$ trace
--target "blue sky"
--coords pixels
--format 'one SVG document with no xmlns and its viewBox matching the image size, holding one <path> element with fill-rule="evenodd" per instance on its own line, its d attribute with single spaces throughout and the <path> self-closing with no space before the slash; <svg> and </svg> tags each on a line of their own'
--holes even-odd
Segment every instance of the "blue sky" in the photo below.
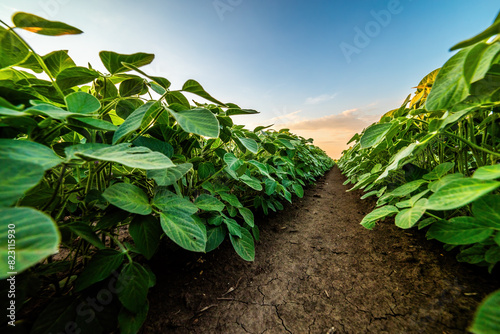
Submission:
<svg viewBox="0 0 500 334">
<path fill-rule="evenodd" d="M 77 0 L 1 0 L 0 18 L 8 23 L 14 11 L 23 11 L 70 24 L 84 31 L 83 35 L 50 37 L 24 33 L 29 43 L 41 54 L 60 49 L 67 49 L 77 64 L 84 67 L 89 61 L 93 67 L 104 71 L 98 56 L 98 51 L 107 50 L 123 53 L 147 52 L 156 54 L 155 61 L 143 69 L 148 73 L 168 78 L 176 90 L 188 79 L 196 79 L 217 99 L 260 111 L 260 115 L 238 116 L 233 119 L 251 129 L 258 125 L 275 124 L 276 129 L 286 127 L 296 134 L 315 139 L 315 143 L 337 159 L 350 137 L 375 121 L 388 110 L 396 108 L 427 73 L 441 66 L 453 54 L 448 51 L 452 45 L 481 31 L 491 24 L 500 9 L 498 1 L 434 0 L 315 0 L 309 1 L 287 0 L 157 0 L 134 1 Z"/>
</svg>

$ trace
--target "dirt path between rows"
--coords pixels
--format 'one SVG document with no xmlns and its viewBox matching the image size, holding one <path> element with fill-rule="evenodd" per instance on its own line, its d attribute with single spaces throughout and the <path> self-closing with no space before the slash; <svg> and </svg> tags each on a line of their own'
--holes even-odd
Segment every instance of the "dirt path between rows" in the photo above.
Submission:
<svg viewBox="0 0 500 334">
<path fill-rule="evenodd" d="M 374 231 L 365 230 L 358 222 L 373 208 L 373 201 L 359 199 L 360 192 L 346 192 L 349 186 L 342 186 L 345 179 L 336 167 L 307 190 L 303 199 L 295 198 L 293 203 L 277 214 L 256 219 L 261 231 L 261 242 L 257 245 L 255 262 L 251 263 L 241 260 L 227 241 L 216 251 L 206 254 L 195 254 L 177 250 L 165 251 L 154 259 L 152 266 L 157 275 L 157 284 L 150 294 L 150 313 L 141 333 L 269 333 L 464 333 L 480 300 L 498 287 L 498 271 L 492 275 L 487 274 L 486 269 L 457 263 L 452 252 L 444 252 L 440 243 L 426 240 L 423 231 L 406 231 L 396 228 L 391 220 L 379 223 Z"/>
</svg>

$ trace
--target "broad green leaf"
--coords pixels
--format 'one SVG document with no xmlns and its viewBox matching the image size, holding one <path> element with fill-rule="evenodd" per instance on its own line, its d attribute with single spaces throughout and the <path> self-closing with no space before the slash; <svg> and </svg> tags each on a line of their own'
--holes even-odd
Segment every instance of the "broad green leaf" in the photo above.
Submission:
<svg viewBox="0 0 500 334">
<path fill-rule="evenodd" d="M 437 192 L 438 190 L 446 185 L 455 181 L 463 179 L 465 177 L 460 173 L 453 173 L 455 174 L 450 174 L 446 175 L 440 179 L 429 184 L 428 187 L 432 192 Z"/>
<path fill-rule="evenodd" d="M 149 202 L 148 196 L 138 187 L 132 184 L 126 183 L 116 183 L 109 187 L 103 192 L 102 196 L 112 204 L 121 209 L 133 213 L 144 215 L 148 215 L 152 212 L 152 208 Z"/>
<path fill-rule="evenodd" d="M 493 245 L 493 246 L 489 248 L 487 252 L 485 254 L 485 259 L 488 263 L 495 264 L 499 262 L 500 262 L 500 247 L 497 245 Z"/>
<path fill-rule="evenodd" d="M 153 81 L 162 88 L 161 94 L 158 92 L 162 96 L 170 86 L 171 85 L 170 81 L 165 78 L 161 77 L 154 76 L 150 76 L 132 64 L 126 62 L 122 62 L 122 65 L 135 71 L 143 75 Z"/>
<path fill-rule="evenodd" d="M 147 303 L 147 295 L 149 288 L 149 281 L 150 279 L 149 274 L 144 267 L 136 262 L 132 262 L 125 265 L 121 271 L 117 281 L 118 298 L 124 307 L 134 313 L 142 312 Z"/>
<path fill-rule="evenodd" d="M 77 329 L 79 324 L 75 322 L 75 318 L 76 308 L 79 302 L 74 296 L 67 296 L 56 298 L 43 308 L 30 330 L 29 334 L 40 334 L 63 333 L 68 327 L 68 323 L 74 323 Z"/>
<path fill-rule="evenodd" d="M 270 196 L 271 195 L 275 193 L 278 185 L 278 184 L 279 183 L 272 179 L 266 179 L 265 184 L 265 193 Z"/>
<path fill-rule="evenodd" d="M 136 247 L 142 255 L 143 255 L 149 260 L 154 254 L 158 248 L 160 242 L 160 238 L 162 234 L 162 229 L 159 220 L 151 215 L 147 216 L 139 216 L 135 216 L 129 226 L 129 232 L 134 241 Z"/>
<path fill-rule="evenodd" d="M 119 92 L 120 96 L 122 97 L 126 97 L 139 94 L 143 91 L 144 85 L 145 87 L 144 80 L 141 78 L 137 78 L 133 77 L 135 78 L 127 79 L 120 83 Z"/>
<path fill-rule="evenodd" d="M 274 180 L 274 178 L 269 174 L 268 165 L 264 163 L 254 160 L 249 160 L 248 163 L 258 168 L 258 169 L 261 174 L 262 175 L 267 177 L 272 180 Z"/>
<path fill-rule="evenodd" d="M 201 194 L 201 195 L 197 197 L 194 203 L 199 210 L 210 211 L 216 211 L 220 212 L 224 210 L 225 206 L 221 201 L 214 197 L 210 195 L 206 194 Z"/>
<path fill-rule="evenodd" d="M 434 217 L 430 217 L 420 221 L 419 220 L 418 227 L 419 230 L 424 228 L 436 222 L 437 221 Z"/>
<path fill-rule="evenodd" d="M 243 207 L 239 200 L 238 199 L 235 195 L 224 192 L 220 192 L 219 194 L 222 199 L 231 205 L 237 208 L 239 208 Z"/>
<path fill-rule="evenodd" d="M 149 309 L 149 303 L 147 302 L 141 309 L 138 313 L 131 312 L 127 310 L 124 306 L 120 311 L 118 315 L 118 325 L 121 334 L 134 334 L 139 333 L 141 328 L 147 317 Z"/>
<path fill-rule="evenodd" d="M 238 224 L 236 220 L 230 218 L 224 217 L 223 222 L 225 223 L 228 230 L 230 234 L 236 236 L 240 238 L 242 237 L 242 232 L 243 228 Z"/>
<path fill-rule="evenodd" d="M 447 162 L 439 165 L 434 168 L 431 172 L 424 175 L 423 178 L 427 180 L 436 180 L 441 178 L 453 168 L 455 164 L 454 162 Z"/>
<path fill-rule="evenodd" d="M 222 225 L 220 226 L 207 228 L 207 242 L 205 252 L 209 252 L 215 249 L 222 243 L 225 238 L 226 234 L 226 229 Z"/>
<path fill-rule="evenodd" d="M 72 223 L 64 226 L 66 227 L 78 236 L 85 240 L 94 246 L 99 249 L 103 249 L 106 247 L 105 246 L 102 242 L 97 236 L 88 223 L 80 222 L 74 222 Z"/>
<path fill-rule="evenodd" d="M 3 168 L 0 168 L 0 186 L 1 190 L 0 195 L 0 207 L 3 207 L 12 205 L 26 192 L 38 184 L 42 179 L 44 175 L 44 169 L 39 165 L 23 161 L 0 158 L 0 164 Z"/>
<path fill-rule="evenodd" d="M 278 143 L 287 148 L 287 149 L 294 150 L 295 148 L 289 140 L 285 139 L 279 139 L 275 140 L 275 143 Z"/>
<path fill-rule="evenodd" d="M 484 40 L 486 40 L 491 37 L 495 35 L 499 34 L 500 28 L 500 20 L 495 20 L 495 22 L 483 31 L 473 37 L 459 43 L 453 46 L 450 50 L 451 51 L 452 51 L 466 47 L 470 46 Z"/>
<path fill-rule="evenodd" d="M 173 147 L 169 143 L 153 138 L 141 136 L 139 137 L 133 141 L 133 145 L 136 146 L 143 146 L 148 148 L 153 151 L 158 152 L 159 152 L 170 158 L 173 156 L 174 151 Z"/>
<path fill-rule="evenodd" d="M 433 223 L 433 224 L 427 233 L 427 237 L 436 239 L 444 243 L 456 245 L 463 245 L 477 243 L 483 241 L 493 234 L 494 230 L 486 224 L 473 217 L 467 216 L 451 218 L 449 221 L 443 220 Z"/>
<path fill-rule="evenodd" d="M 54 36 L 66 35 L 73 34 L 80 34 L 84 32 L 74 27 L 64 23 L 56 21 L 51 21 L 40 17 L 35 15 L 22 12 L 18 12 L 13 15 L 12 20 L 16 27 L 32 32 L 43 35 Z"/>
<path fill-rule="evenodd" d="M 500 194 L 494 195 L 487 195 L 480 198 L 475 201 L 472 205 L 472 212 L 474 217 L 486 223 L 492 227 L 500 230 L 500 212 L 499 208 L 500 198 Z"/>
<path fill-rule="evenodd" d="M 154 58 L 154 54 L 142 53 L 136 53 L 128 55 L 124 54 L 119 54 L 114 52 L 108 51 L 101 51 L 99 54 L 101 60 L 106 69 L 111 73 L 109 74 L 115 74 L 129 71 L 131 69 L 122 64 L 122 62 L 134 65 L 136 67 L 140 67 L 151 63 Z"/>
<path fill-rule="evenodd" d="M 17 38 L 14 33 L 0 26 L 0 69 L 6 68 L 14 65 L 22 63 L 26 59 L 27 59 L 30 53 L 29 49 L 20 41 Z"/>
<path fill-rule="evenodd" d="M 373 229 L 377 220 L 393 215 L 399 212 L 399 210 L 395 207 L 391 205 L 388 205 L 381 207 L 374 210 L 365 216 L 362 220 L 360 224 L 364 226 L 365 228 L 369 229 Z"/>
<path fill-rule="evenodd" d="M 154 179 L 159 186 L 168 186 L 173 184 L 183 177 L 189 170 L 191 170 L 193 165 L 190 163 L 186 163 L 182 164 L 176 165 L 175 166 L 164 169 L 147 170 L 147 174 L 148 178 Z"/>
<path fill-rule="evenodd" d="M 176 166 L 166 156 L 158 152 L 153 152 L 145 147 L 130 147 L 131 144 L 126 143 L 116 145 L 96 144 L 80 144 L 71 146 L 66 148 L 65 151 L 68 160 L 78 158 L 89 160 L 94 160 L 109 161 L 119 163 L 129 167 L 150 170 L 170 168 Z"/>
<path fill-rule="evenodd" d="M 371 147 L 380 143 L 385 137 L 385 136 L 392 126 L 392 123 L 379 123 L 371 126 L 366 129 L 360 140 L 361 148 L 363 149 Z"/>
<path fill-rule="evenodd" d="M 17 207 L 13 208 L 0 208 L 0 225 L 2 228 L 0 231 L 0 279 L 4 279 L 10 276 L 8 272 L 15 272 L 20 273 L 41 261 L 47 257 L 58 252 L 60 240 L 60 235 L 56 224 L 51 217 L 41 212 L 29 207 Z M 15 264 L 9 264 L 9 248 L 14 243 L 9 240 L 15 240 Z M 15 239 L 9 238 L 9 234 L 14 235 Z"/>
<path fill-rule="evenodd" d="M 148 112 L 152 112 L 154 109 L 159 108 L 157 102 L 153 101 L 149 101 L 135 110 L 132 114 L 130 114 L 120 126 L 113 136 L 113 144 L 116 144 L 119 140 L 140 128 L 143 121 L 145 117 Z"/>
<path fill-rule="evenodd" d="M 23 161 L 29 163 L 40 165 L 45 171 L 60 164 L 63 160 L 55 154 L 53 150 L 48 147 L 41 144 L 25 140 L 0 139 L 0 150 L 1 158 Z"/>
<path fill-rule="evenodd" d="M 500 164 L 496 164 L 496 165 L 483 166 L 477 169 L 472 176 L 472 178 L 476 179 L 485 180 L 492 180 L 500 178 Z"/>
<path fill-rule="evenodd" d="M 205 225 L 197 221 L 190 216 L 182 212 L 183 211 L 170 210 L 161 212 L 160 215 L 162 228 L 168 237 L 181 247 L 187 250 L 195 252 L 205 252 L 207 240 L 207 234 Z"/>
<path fill-rule="evenodd" d="M 472 83 L 483 79 L 490 68 L 494 59 L 497 55 L 500 50 L 500 43 L 496 43 L 488 44 L 483 42 L 478 44 L 474 45 L 468 54 L 464 66 L 464 75 L 468 83 Z"/>
<path fill-rule="evenodd" d="M 406 229 L 413 227 L 420 219 L 426 211 L 426 207 L 427 199 L 424 198 L 417 201 L 413 207 L 403 210 L 398 213 L 395 218 L 395 225 L 401 228 Z"/>
<path fill-rule="evenodd" d="M 63 70 L 67 68 L 75 67 L 76 65 L 73 60 L 69 56 L 67 50 L 59 50 L 50 53 L 42 57 L 45 64 L 49 70 L 51 74 L 55 77 Z"/>
<path fill-rule="evenodd" d="M 239 179 L 254 190 L 261 191 L 263 188 L 261 184 L 261 181 L 253 177 L 243 174 Z"/>
<path fill-rule="evenodd" d="M 169 212 L 171 211 L 177 214 L 182 214 L 188 216 L 190 216 L 198 211 L 198 208 L 190 201 L 184 198 L 180 197 L 166 189 L 162 187 L 156 193 L 153 200 L 153 204 L 161 210 L 165 212 Z"/>
<path fill-rule="evenodd" d="M 73 118 L 68 118 L 68 124 L 89 129 L 109 131 L 115 131 L 119 128 L 118 127 L 112 123 L 100 119 L 87 117 L 71 117 Z"/>
<path fill-rule="evenodd" d="M 124 254 L 112 249 L 103 249 L 94 254 L 85 268 L 75 281 L 75 288 L 77 292 L 85 289 L 95 283 L 102 281 L 114 272 L 122 263 L 124 259 Z"/>
<path fill-rule="evenodd" d="M 27 116 L 31 114 L 27 113 L 13 109 L 7 108 L 0 106 L 0 116 L 12 116 L 14 117 Z"/>
<path fill-rule="evenodd" d="M 304 191 L 301 185 L 297 183 L 294 183 L 292 186 L 296 195 L 300 198 L 302 198 L 304 195 Z"/>
<path fill-rule="evenodd" d="M 215 169 L 214 164 L 210 162 L 203 162 L 198 165 L 198 175 L 201 180 L 202 180 L 206 179 L 212 175 L 216 172 Z"/>
<path fill-rule="evenodd" d="M 468 47 L 459 51 L 446 62 L 437 75 L 436 79 L 428 96 L 425 105 L 427 111 L 445 110 L 462 101 L 466 98 L 469 93 L 469 84 L 464 76 L 464 66 L 466 62 L 467 56 L 472 47 Z"/>
<path fill-rule="evenodd" d="M 417 190 L 417 189 L 428 181 L 424 180 L 419 179 L 419 180 L 412 181 L 404 184 L 391 192 L 386 194 L 385 196 L 400 197 L 404 197 L 408 195 Z"/>
<path fill-rule="evenodd" d="M 197 95 L 209 101 L 217 104 L 223 106 L 225 106 L 225 104 L 217 100 L 207 93 L 204 89 L 197 81 L 190 79 L 185 82 L 182 88 L 183 91 L 192 93 Z"/>
<path fill-rule="evenodd" d="M 228 116 L 239 115 L 258 114 L 259 114 L 259 112 L 255 110 L 251 109 L 230 108 L 226 110 L 225 114 Z M 266 128 L 268 127 L 264 127 L 262 128 Z"/>
<path fill-rule="evenodd" d="M 69 112 L 80 114 L 90 114 L 95 113 L 102 107 L 98 99 L 92 95 L 84 92 L 75 92 L 70 94 L 65 97 L 66 104 Z"/>
<path fill-rule="evenodd" d="M 259 149 L 258 143 L 254 140 L 249 138 L 238 137 L 238 139 L 245 148 L 249 151 L 255 154 L 257 154 Z"/>
<path fill-rule="evenodd" d="M 25 110 L 25 112 L 35 115 L 41 115 L 49 117 L 55 119 L 60 120 L 64 120 L 70 117 L 91 117 L 92 115 L 76 113 L 71 112 L 55 106 L 51 104 L 44 103 L 40 103 Z"/>
<path fill-rule="evenodd" d="M 255 257 L 255 249 L 254 240 L 252 236 L 249 231 L 245 229 L 241 229 L 242 238 L 239 238 L 230 234 L 229 237 L 234 249 L 239 256 L 246 261 L 254 261 Z"/>
<path fill-rule="evenodd" d="M 96 79 L 100 76 L 98 72 L 94 70 L 83 67 L 70 67 L 61 71 L 56 77 L 56 82 L 59 87 L 63 90 L 73 87 L 85 84 L 91 82 Z"/>
<path fill-rule="evenodd" d="M 408 146 L 402 149 L 395 155 L 391 158 L 391 164 L 387 167 L 386 167 L 384 171 L 375 181 L 375 182 L 384 178 L 388 176 L 389 172 L 398 168 L 401 161 L 413 153 L 413 152 L 417 147 L 417 143 L 413 143 Z"/>
<path fill-rule="evenodd" d="M 469 178 L 468 179 L 456 180 L 440 188 L 439 190 L 429 197 L 427 205 L 427 210 L 452 210 L 463 206 L 500 187 L 500 182 L 494 181 L 485 181 Z"/>
<path fill-rule="evenodd" d="M 251 227 L 254 227 L 254 216 L 251 210 L 247 208 L 243 207 L 242 208 L 238 208 L 238 210 L 241 215 L 244 219 L 247 224 Z"/>
<path fill-rule="evenodd" d="M 224 156 L 224 160 L 229 168 L 232 170 L 236 171 L 237 170 L 244 165 L 244 161 L 240 159 L 239 159 L 232 153 L 226 153 Z"/>
<path fill-rule="evenodd" d="M 189 102 L 187 99 L 181 92 L 177 91 L 172 91 L 168 92 L 165 98 L 169 106 L 173 104 L 178 104 L 188 109 L 191 107 Z"/>
<path fill-rule="evenodd" d="M 167 109 L 170 113 L 176 120 L 180 127 L 185 131 L 189 133 L 197 134 L 205 137 L 216 138 L 219 136 L 219 123 L 216 117 L 210 110 L 202 108 L 198 108 L 183 110 L 175 111 L 167 107 Z"/>
<path fill-rule="evenodd" d="M 475 334 L 487 334 L 500 333 L 500 289 L 491 294 L 486 297 L 481 303 L 476 311 L 471 327 L 467 330 Z M 500 20 L 499 25 L 500 27 Z"/>
</svg>

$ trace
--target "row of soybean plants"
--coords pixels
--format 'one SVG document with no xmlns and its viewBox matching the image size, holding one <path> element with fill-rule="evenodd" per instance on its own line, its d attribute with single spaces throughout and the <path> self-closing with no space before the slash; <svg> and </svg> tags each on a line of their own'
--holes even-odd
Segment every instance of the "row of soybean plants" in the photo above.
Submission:
<svg viewBox="0 0 500 334">
<path fill-rule="evenodd" d="M 430 73 L 421 80 L 414 95 L 410 94 L 401 107 L 384 114 L 379 121 L 351 139 L 352 146 L 343 153 L 338 165 L 348 178 L 346 183 L 354 183 L 353 189 L 362 189 L 366 192 L 362 198 L 374 196 L 378 198 L 376 208 L 362 219 L 361 225 L 371 230 L 378 220 L 395 215 L 395 224 L 402 229 L 412 228 L 427 229 L 427 238 L 442 241 L 446 250 L 458 248 L 457 260 L 486 267 L 491 271 L 500 260 L 500 69 L 500 14 L 491 26 L 477 36 L 453 46 L 452 50 L 459 50 L 441 68 Z M 470 330 L 475 333 L 491 333 L 500 331 L 500 290 L 487 298 L 480 307 Z"/>
<path fill-rule="evenodd" d="M 259 240 L 259 231 L 252 213 L 259 209 L 266 213 L 283 209 L 282 202 L 304 194 L 304 187 L 333 166 L 333 161 L 309 140 L 296 136 L 286 129 L 275 131 L 261 126 L 251 131 L 234 124 L 230 116 L 257 113 L 230 103 L 223 103 L 208 94 L 198 82 L 189 79 L 180 90 L 171 90 L 167 78 L 149 75 L 139 68 L 153 62 L 154 54 L 140 53 L 126 55 L 103 50 L 99 56 L 108 73 L 101 73 L 91 67 L 78 67 L 65 51 L 55 51 L 43 56 L 37 54 L 15 31 L 20 29 L 51 36 L 82 33 L 78 29 L 60 22 L 51 21 L 26 13 L 15 13 L 12 27 L 3 22 L 0 28 L 0 163 L 0 276 L 3 288 L 8 289 L 13 279 L 16 283 L 15 307 L 20 315 L 24 307 L 42 311 L 37 318 L 29 313 L 27 320 L 7 318 L 8 323 L 31 333 L 79 332 L 106 333 L 120 329 L 120 333 L 136 333 L 140 328 L 148 313 L 147 291 L 155 284 L 155 276 L 145 262 L 153 257 L 162 239 L 194 252 L 210 252 L 228 238 L 239 257 L 251 262 L 255 255 L 254 240 Z M 190 93 L 209 102 L 191 104 L 184 93 Z M 37 305 L 34 301 L 38 295 L 53 301 L 47 305 Z M 125 242 L 119 231 L 128 231 L 133 242 Z"/>
</svg>

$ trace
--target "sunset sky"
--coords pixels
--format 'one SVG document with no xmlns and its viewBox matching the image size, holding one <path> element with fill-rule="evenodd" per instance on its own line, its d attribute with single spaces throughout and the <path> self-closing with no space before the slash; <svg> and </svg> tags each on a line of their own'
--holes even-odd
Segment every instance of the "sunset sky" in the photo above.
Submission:
<svg viewBox="0 0 500 334">
<path fill-rule="evenodd" d="M 80 67 L 90 63 L 98 70 L 105 71 L 98 57 L 99 50 L 108 50 L 120 53 L 148 52 L 156 55 L 154 62 L 143 69 L 149 74 L 163 76 L 171 81 L 173 89 L 180 88 L 187 79 L 195 79 L 217 99 L 260 111 L 259 115 L 233 117 L 234 121 L 251 129 L 258 125 L 274 125 L 275 130 L 286 127 L 298 135 L 315 138 L 315 144 L 325 150 L 331 157 L 338 158 L 350 137 L 377 120 L 387 111 L 398 107 L 423 76 L 442 65 L 453 54 L 448 51 L 452 45 L 481 31 L 491 24 L 500 9 L 498 0 L 465 1 L 449 0 L 337 0 L 170 0 L 120 1 L 86 0 L 1 0 L 0 19 L 10 23 L 12 14 L 17 11 L 29 12 L 51 20 L 62 21 L 83 30 L 85 34 L 74 36 L 52 37 L 23 33 L 28 42 L 41 54 L 65 48 Z"/>
</svg>

